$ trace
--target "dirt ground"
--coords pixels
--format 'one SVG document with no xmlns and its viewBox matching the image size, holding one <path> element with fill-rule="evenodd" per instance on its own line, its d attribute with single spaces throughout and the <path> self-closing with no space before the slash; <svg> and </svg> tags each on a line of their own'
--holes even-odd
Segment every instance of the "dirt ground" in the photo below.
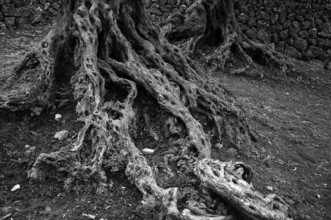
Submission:
<svg viewBox="0 0 331 220">
<path fill-rule="evenodd" d="M 300 214 L 302 219 L 331 219 L 331 72 L 325 72 L 307 64 L 301 65 L 311 80 L 281 80 L 258 79 L 214 73 L 214 77 L 218 78 L 225 87 L 235 94 L 246 110 L 247 114 L 251 117 L 253 127 L 259 135 L 259 140 L 250 156 L 246 156 L 235 149 L 223 147 L 219 155 L 213 155 L 221 160 L 240 160 L 253 167 L 255 174 L 253 181 L 254 187 L 264 193 L 277 193 L 287 201 L 296 212 Z M 0 219 L 140 219 L 147 219 L 139 213 L 141 194 L 127 181 L 123 172 L 118 172 L 109 174 L 114 183 L 108 195 L 102 196 L 96 195 L 89 185 L 79 185 L 68 191 L 63 190 L 63 184 L 51 179 L 41 183 L 37 182 L 30 182 L 27 178 L 27 171 L 31 166 L 36 157 L 42 152 L 50 152 L 56 150 L 73 139 L 81 126 L 75 116 L 75 105 L 70 100 L 61 107 L 42 111 L 41 116 L 31 116 L 31 112 L 19 113 L 1 112 L 0 121 Z M 0 84 L 10 73 L 14 65 L 18 63 L 33 44 L 43 36 L 49 27 L 14 33 L 0 32 Z M 69 138 L 62 141 L 54 139 L 54 133 L 64 129 L 69 130 Z M 61 121 L 54 120 L 55 113 L 63 115 Z M 11 190 L 18 183 L 21 188 L 13 192 Z"/>
</svg>

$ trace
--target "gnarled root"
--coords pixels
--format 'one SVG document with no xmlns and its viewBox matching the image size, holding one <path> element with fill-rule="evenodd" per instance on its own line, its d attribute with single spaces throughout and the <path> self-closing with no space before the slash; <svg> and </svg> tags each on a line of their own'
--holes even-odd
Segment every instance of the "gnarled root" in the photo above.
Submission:
<svg viewBox="0 0 331 220">
<path fill-rule="evenodd" d="M 143 193 L 143 206 L 160 210 L 159 216 L 180 219 L 232 219 L 217 214 L 208 208 L 203 213 L 196 202 L 192 202 L 183 210 L 179 210 L 177 204 L 179 188 L 173 185 L 161 187 L 162 181 L 157 182 L 155 169 L 143 155 L 131 136 L 130 129 L 134 129 L 135 119 L 140 116 L 134 109 L 134 105 L 145 91 L 156 104 L 178 121 L 184 128 L 180 130 L 182 138 L 176 146 L 169 146 L 175 153 L 172 162 L 164 165 L 169 174 L 178 173 L 178 166 L 185 166 L 189 175 L 205 184 L 249 217 L 263 216 L 272 213 L 266 201 L 247 184 L 251 179 L 251 174 L 243 164 L 222 163 L 205 158 L 211 158 L 211 138 L 207 135 L 199 117 L 203 115 L 207 121 L 214 124 L 216 138 L 220 143 L 242 149 L 251 147 L 253 137 L 248 124 L 248 120 L 235 98 L 215 81 L 204 75 L 203 69 L 189 59 L 176 47 L 161 39 L 159 31 L 145 17 L 144 1 L 138 0 L 113 1 L 101 0 L 67 0 L 64 4 L 64 25 L 62 30 L 66 30 L 60 45 L 69 45 L 73 53 L 71 82 L 74 97 L 77 102 L 76 111 L 79 118 L 84 124 L 79 132 L 75 141 L 56 152 L 40 155 L 28 174 L 30 178 L 42 179 L 48 176 L 59 176 L 64 179 L 66 186 L 69 187 L 76 181 L 87 179 L 98 185 L 98 193 L 104 193 L 109 186 L 110 181 L 105 174 L 107 170 L 113 171 L 124 170 L 128 178 Z M 259 201 L 254 208 L 262 207 L 263 213 L 248 212 L 247 201 Z M 58 50 L 51 50 L 59 54 L 50 57 L 65 54 L 63 46 Z M 229 175 L 232 182 L 237 175 L 239 185 L 229 184 Z M 220 191 L 225 185 L 229 190 L 225 197 Z M 54 71 L 55 77 L 61 77 L 63 73 Z M 282 215 L 276 211 L 277 215 L 271 215 L 271 219 Z M 278 212 L 284 211 L 286 217 L 286 207 Z M 38 74 L 46 74 L 41 69 Z M 230 193 L 234 193 L 235 198 L 231 198 Z M 4 103 L 1 107 L 10 108 Z M 177 159 L 181 162 L 174 166 Z M 53 80 L 45 85 L 52 85 Z M 216 168 L 217 174 L 212 173 Z M 218 167 L 212 168 L 215 163 Z"/>
<path fill-rule="evenodd" d="M 196 174 L 205 185 L 230 204 L 232 205 L 244 215 L 250 219 L 289 219 L 289 209 L 287 203 L 275 194 L 270 194 L 265 196 L 256 191 L 251 184 L 252 173 L 251 168 L 241 163 L 228 162 L 226 163 L 209 159 L 199 160 L 195 170 Z"/>
<path fill-rule="evenodd" d="M 25 110 L 37 105 L 47 105 L 49 102 L 54 76 L 54 65 L 55 61 L 54 54 L 51 53 L 55 36 L 55 31 L 51 31 L 25 58 L 14 70 L 13 74 L 7 80 L 4 87 L 1 91 L 0 96 L 0 108 L 4 108 L 12 111 Z"/>
<path fill-rule="evenodd" d="M 177 44 L 184 52 L 190 56 L 199 55 L 201 61 L 209 66 L 214 70 L 219 69 L 224 69 L 226 64 L 234 55 L 246 63 L 244 68 L 229 71 L 234 74 L 246 72 L 253 72 L 250 74 L 261 72 L 259 65 L 278 68 L 282 74 L 287 74 L 293 71 L 294 65 L 288 57 L 276 51 L 270 46 L 251 41 L 242 32 L 236 20 L 234 9 L 234 1 L 228 0 L 196 0 L 187 10 L 184 17 L 180 19 L 180 23 L 175 15 L 169 18 L 168 22 L 164 27 L 164 36 L 170 41 Z M 199 54 L 195 52 L 199 49 Z"/>
</svg>

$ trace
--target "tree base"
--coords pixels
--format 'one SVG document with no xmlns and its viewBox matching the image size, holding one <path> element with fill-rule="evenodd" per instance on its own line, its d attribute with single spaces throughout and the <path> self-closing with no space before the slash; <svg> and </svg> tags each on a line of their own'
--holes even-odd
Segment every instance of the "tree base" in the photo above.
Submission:
<svg viewBox="0 0 331 220">
<path fill-rule="evenodd" d="M 161 175 L 157 176 L 155 168 L 142 152 L 154 152 L 158 147 L 144 151 L 138 148 L 134 137 L 139 131 L 139 122 L 142 118 L 149 135 L 153 137 L 155 146 L 158 138 L 166 139 L 163 134 L 168 133 L 175 141 L 161 157 L 165 172 L 171 175 L 184 172 L 195 180 L 196 185 L 206 186 L 212 192 L 238 210 L 242 215 L 252 219 L 290 219 L 288 206 L 277 197 L 270 196 L 264 197 L 254 190 L 251 184 L 252 170 L 242 163 L 224 163 L 210 159 L 212 146 L 215 142 L 242 149 L 251 147 L 254 137 L 248 124 L 249 120 L 232 95 L 204 73 L 204 69 L 183 54 L 179 48 L 170 44 L 161 37 L 159 30 L 152 25 L 145 16 L 144 2 L 139 0 L 131 1 L 118 1 L 114 4 L 110 4 L 106 1 L 86 0 L 77 1 L 69 0 L 62 5 L 64 14 L 56 29 L 45 38 L 34 53 L 25 60 L 16 71 L 13 80 L 8 80 L 8 85 L 0 100 L 0 107 L 12 110 L 24 110 L 39 104 L 43 106 L 49 102 L 55 87 L 61 82 L 70 78 L 74 98 L 77 102 L 76 110 L 79 120 L 85 124 L 79 132 L 75 141 L 55 152 L 46 154 L 40 154 L 32 168 L 28 173 L 30 178 L 41 180 L 55 172 L 64 182 L 69 189 L 75 181 L 88 180 L 97 184 L 97 193 L 105 193 L 110 185 L 105 171 L 125 170 L 128 179 L 142 192 L 144 206 L 159 210 L 159 218 L 180 219 L 229 219 L 230 217 L 221 216 L 201 202 L 190 201 L 182 210 L 178 208 L 178 186 L 162 186 L 163 180 Z M 153 122 L 150 111 L 145 112 L 141 110 L 148 107 L 147 102 L 154 103 L 166 117 Z M 31 83 L 21 89 L 19 94 L 15 93 L 16 86 L 24 82 L 32 74 Z M 39 91 L 43 91 L 46 95 L 39 95 Z M 31 59 L 37 61 L 30 64 Z M 204 121 L 208 122 L 203 126 Z"/>
<path fill-rule="evenodd" d="M 252 75 L 261 74 L 261 66 L 279 69 L 280 75 L 290 75 L 294 69 L 294 65 L 288 57 L 274 50 L 271 46 L 252 41 L 243 34 L 236 20 L 234 9 L 234 2 L 227 0 L 217 1 L 197 0 L 187 10 L 185 16 L 180 16 L 180 19 L 174 15 L 168 19 L 167 23 L 163 28 L 163 35 L 171 42 L 179 46 L 188 56 L 193 57 L 203 63 L 214 71 L 218 69 L 224 70 L 227 63 L 233 59 L 237 59 L 241 63 L 245 63 L 243 68 L 235 69 L 228 71 L 233 74 L 241 74 Z"/>
</svg>

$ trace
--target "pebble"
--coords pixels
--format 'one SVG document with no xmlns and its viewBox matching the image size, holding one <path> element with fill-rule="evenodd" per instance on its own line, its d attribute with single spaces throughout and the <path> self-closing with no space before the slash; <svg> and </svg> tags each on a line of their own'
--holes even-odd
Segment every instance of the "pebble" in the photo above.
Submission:
<svg viewBox="0 0 331 220">
<path fill-rule="evenodd" d="M 219 149 L 219 150 L 223 148 L 223 145 L 219 143 L 218 142 L 215 146 L 215 148 Z"/>
<path fill-rule="evenodd" d="M 60 114 L 56 114 L 55 116 L 55 120 L 58 121 L 60 121 L 62 117 L 62 115 Z"/>
<path fill-rule="evenodd" d="M 32 153 L 36 150 L 36 147 L 34 146 L 32 147 L 31 147 L 24 153 L 27 155 L 31 154 Z"/>
<path fill-rule="evenodd" d="M 11 191 L 14 192 L 18 190 L 19 188 L 20 190 L 20 186 L 21 185 L 17 184 L 15 186 L 11 188 Z"/>
<path fill-rule="evenodd" d="M 316 196 L 319 200 L 321 197 L 321 195 L 317 194 L 316 195 Z"/>
<path fill-rule="evenodd" d="M 65 139 L 69 136 L 69 131 L 67 130 L 62 130 L 64 131 L 60 131 L 55 134 L 54 137 L 55 138 L 61 141 Z"/>
<path fill-rule="evenodd" d="M 145 148 L 142 150 L 143 154 L 152 154 L 156 151 L 154 149 L 146 148 Z"/>
<path fill-rule="evenodd" d="M 271 186 L 267 186 L 267 188 L 266 186 L 267 190 L 272 192 L 273 191 L 273 187 Z"/>
</svg>

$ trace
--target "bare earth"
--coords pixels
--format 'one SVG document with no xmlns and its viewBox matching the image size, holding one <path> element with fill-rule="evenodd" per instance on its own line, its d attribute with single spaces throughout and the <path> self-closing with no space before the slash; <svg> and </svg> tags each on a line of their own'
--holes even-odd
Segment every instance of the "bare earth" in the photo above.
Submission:
<svg viewBox="0 0 331 220">
<path fill-rule="evenodd" d="M 224 86 L 235 94 L 252 120 L 253 127 L 259 134 L 259 141 L 256 145 L 254 150 L 248 157 L 232 148 L 223 148 L 217 157 L 221 160 L 241 160 L 252 166 L 255 171 L 254 186 L 263 193 L 276 193 L 283 197 L 304 219 L 331 219 L 331 72 L 324 72 L 312 66 L 301 64 L 303 68 L 311 79 L 311 82 L 284 80 L 271 80 L 255 79 L 214 73 Z M 75 117 L 75 104 L 70 101 L 61 108 L 57 109 L 44 110 L 40 116 L 31 117 L 30 113 L 7 113 L 1 112 L 0 121 L 0 219 L 92 219 L 93 215 L 97 219 L 148 219 L 139 213 L 140 193 L 127 181 L 123 172 L 109 174 L 114 183 L 112 190 L 104 197 L 98 196 L 88 187 L 78 186 L 68 192 L 63 189 L 63 184 L 51 179 L 41 183 L 28 181 L 26 173 L 39 153 L 44 152 L 50 152 L 56 150 L 73 139 L 80 127 Z M 0 86 L 4 79 L 9 76 L 12 69 L 24 56 L 31 46 L 47 32 L 48 27 L 23 32 L 11 33 L 0 33 Z M 70 130 L 70 138 L 63 141 L 54 140 L 54 133 L 64 129 Z M 63 114 L 63 120 L 59 122 L 55 121 L 53 116 L 57 113 Z M 10 189 L 18 183 L 21 188 L 14 192 Z M 26 145 L 35 146 L 35 150 L 30 152 Z"/>
</svg>

